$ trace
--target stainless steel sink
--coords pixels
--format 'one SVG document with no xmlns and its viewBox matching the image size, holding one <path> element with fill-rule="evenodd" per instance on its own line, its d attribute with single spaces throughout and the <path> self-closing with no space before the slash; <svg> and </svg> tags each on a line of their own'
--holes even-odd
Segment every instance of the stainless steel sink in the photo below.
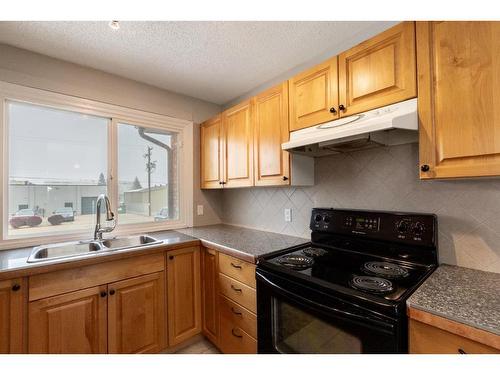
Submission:
<svg viewBox="0 0 500 375">
<path fill-rule="evenodd" d="M 147 235 L 138 235 L 140 236 L 118 237 L 109 239 L 105 239 L 100 242 L 104 247 L 111 250 L 131 248 L 161 243 L 162 241 L 157 240 L 154 238 Z"/>
<path fill-rule="evenodd" d="M 69 242 L 45 245 L 34 247 L 27 261 L 29 263 L 69 258 L 82 257 L 86 257 L 90 255 L 105 252 L 155 245 L 163 242 L 147 235 L 137 235 L 139 236 L 117 237 L 100 241 L 91 240 L 89 241 Z"/>
</svg>

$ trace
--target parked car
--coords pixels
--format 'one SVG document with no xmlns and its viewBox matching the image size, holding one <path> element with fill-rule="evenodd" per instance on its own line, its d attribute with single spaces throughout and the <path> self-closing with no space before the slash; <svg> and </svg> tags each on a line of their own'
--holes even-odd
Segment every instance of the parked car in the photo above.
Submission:
<svg viewBox="0 0 500 375">
<path fill-rule="evenodd" d="M 16 229 L 25 226 L 34 227 L 40 225 L 42 222 L 42 217 L 38 215 L 36 210 L 32 209 L 20 209 L 10 218 L 9 223 L 12 227 Z"/>
<path fill-rule="evenodd" d="M 168 209 L 166 206 L 159 211 L 157 215 L 155 215 L 154 220 L 156 222 L 164 221 L 169 219 L 169 214 Z"/>
<path fill-rule="evenodd" d="M 55 210 L 53 213 L 54 215 L 58 215 L 62 216 L 64 222 L 74 221 L 75 219 L 75 211 L 70 207 L 63 207 L 65 208 L 60 208 Z"/>
</svg>

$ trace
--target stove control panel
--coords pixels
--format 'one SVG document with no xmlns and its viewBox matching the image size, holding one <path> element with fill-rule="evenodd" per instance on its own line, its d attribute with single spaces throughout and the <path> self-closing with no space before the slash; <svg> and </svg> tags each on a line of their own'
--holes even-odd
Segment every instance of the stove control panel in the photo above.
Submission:
<svg viewBox="0 0 500 375">
<path fill-rule="evenodd" d="M 380 217 L 371 217 L 356 215 L 351 216 L 346 216 L 344 220 L 344 225 L 346 228 L 350 228 L 355 231 L 361 231 L 378 232 L 380 228 Z"/>
<path fill-rule="evenodd" d="M 344 234 L 359 236 L 388 241 L 393 241 L 430 246 L 435 245 L 435 236 L 437 224 L 436 216 L 431 214 L 406 213 L 378 211 L 343 210 L 314 208 L 311 219 L 310 229 L 314 231 Z"/>
</svg>

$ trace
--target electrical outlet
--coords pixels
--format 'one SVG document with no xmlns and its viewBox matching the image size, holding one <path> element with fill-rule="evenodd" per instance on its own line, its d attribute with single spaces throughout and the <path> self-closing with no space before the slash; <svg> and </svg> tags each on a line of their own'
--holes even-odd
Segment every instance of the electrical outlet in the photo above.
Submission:
<svg viewBox="0 0 500 375">
<path fill-rule="evenodd" d="M 287 222 L 291 222 L 292 220 L 291 213 L 291 209 L 289 208 L 285 208 L 284 213 L 285 221 Z"/>
<path fill-rule="evenodd" d="M 204 213 L 204 206 L 202 205 L 197 205 L 197 214 L 198 216 L 202 216 Z"/>
</svg>

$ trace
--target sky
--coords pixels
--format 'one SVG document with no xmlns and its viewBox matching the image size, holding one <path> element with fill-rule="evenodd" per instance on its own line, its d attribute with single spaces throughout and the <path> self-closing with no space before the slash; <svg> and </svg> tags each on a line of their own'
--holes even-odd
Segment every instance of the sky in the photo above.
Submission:
<svg viewBox="0 0 500 375">
<path fill-rule="evenodd" d="M 11 179 L 20 180 L 70 181 L 75 183 L 97 181 L 100 173 L 107 174 L 107 139 L 109 119 L 16 102 L 9 102 L 8 109 L 9 143 L 9 174 Z M 167 183 L 166 163 L 166 150 L 140 138 L 136 127 L 131 125 L 118 124 L 118 158 L 119 162 L 118 181 L 133 181 L 137 175 L 143 187 L 147 187 L 146 159 L 142 156 L 146 153 L 148 145 L 153 146 L 152 160 L 157 162 L 157 167 L 152 176 L 152 185 Z M 170 135 L 153 135 L 164 143 L 170 144 Z"/>
</svg>

